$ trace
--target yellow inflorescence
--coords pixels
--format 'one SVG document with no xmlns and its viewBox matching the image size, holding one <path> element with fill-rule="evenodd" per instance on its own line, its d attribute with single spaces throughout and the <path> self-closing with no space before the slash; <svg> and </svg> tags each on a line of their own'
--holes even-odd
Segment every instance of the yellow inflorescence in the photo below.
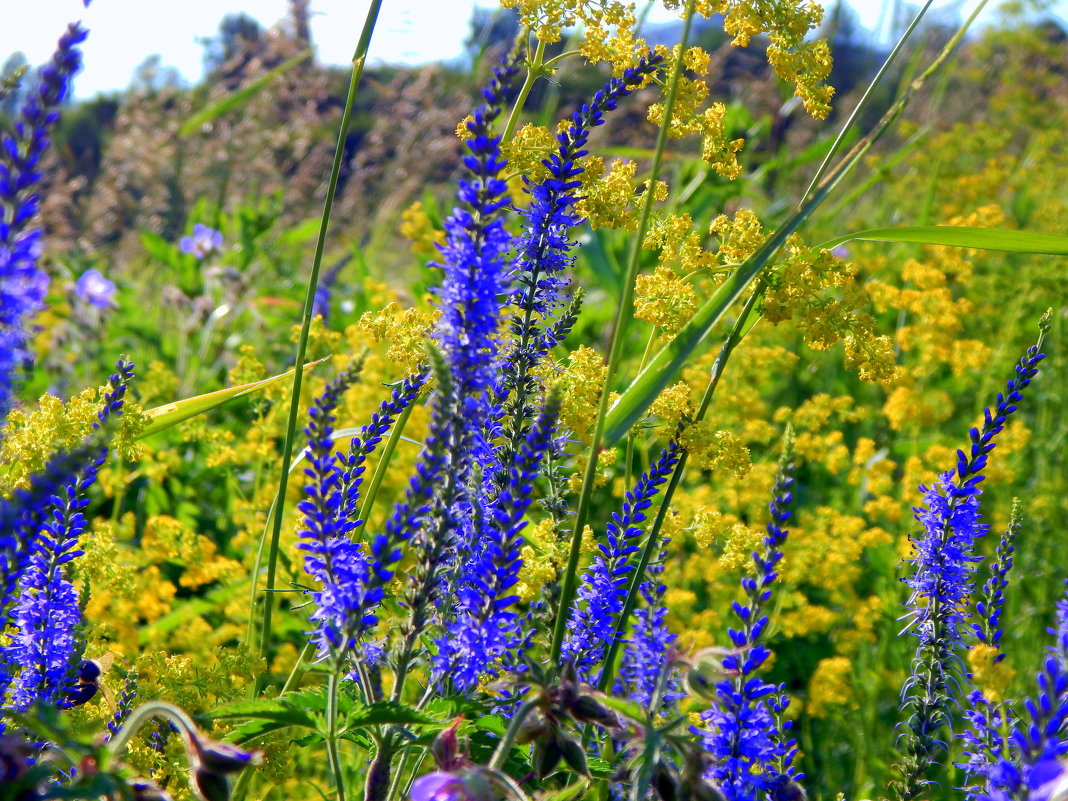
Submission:
<svg viewBox="0 0 1068 801">
<path fill-rule="evenodd" d="M 93 432 L 104 395 L 110 389 L 106 386 L 98 389 L 87 389 L 65 403 L 53 395 L 42 396 L 36 410 L 14 409 L 9 413 L 0 446 L 0 496 L 8 495 L 14 488 L 25 486 L 29 476 L 41 471 L 50 457 L 59 450 L 68 450 L 78 445 Z M 124 459 L 137 460 L 141 456 L 142 446 L 136 439 L 149 423 L 148 417 L 137 402 L 127 394 L 110 447 Z"/>
<path fill-rule="evenodd" d="M 807 712 L 816 718 L 826 718 L 844 707 L 855 707 L 852 684 L 852 662 L 844 657 L 837 656 L 822 659 L 817 666 L 809 682 Z"/>
<path fill-rule="evenodd" d="M 438 245 L 443 244 L 445 240 L 444 232 L 436 227 L 424 208 L 421 201 L 416 201 L 402 211 L 400 231 L 401 235 L 409 240 L 412 253 L 425 258 L 437 256 L 439 252 Z"/>
<path fill-rule="evenodd" d="M 692 316 L 697 307 L 697 296 L 692 286 L 683 280 L 671 269 L 661 265 L 657 267 L 652 275 L 641 275 L 636 278 L 634 299 L 635 309 L 635 317 L 662 329 L 664 335 L 671 336 L 678 332 Z"/>
<path fill-rule="evenodd" d="M 1000 702 L 1006 698 L 1006 694 L 1015 678 L 1016 672 L 1004 661 L 995 661 L 1000 654 L 999 648 L 983 643 L 978 643 L 968 651 L 967 660 L 975 684 L 991 702 Z"/>
<path fill-rule="evenodd" d="M 427 336 L 439 316 L 437 311 L 424 311 L 413 308 L 402 309 L 398 303 L 391 302 L 379 311 L 365 313 L 356 326 L 350 328 L 345 334 L 354 347 L 370 342 L 385 342 L 388 346 L 386 356 L 399 370 L 398 378 L 414 371 L 418 365 L 426 360 Z"/>
</svg>

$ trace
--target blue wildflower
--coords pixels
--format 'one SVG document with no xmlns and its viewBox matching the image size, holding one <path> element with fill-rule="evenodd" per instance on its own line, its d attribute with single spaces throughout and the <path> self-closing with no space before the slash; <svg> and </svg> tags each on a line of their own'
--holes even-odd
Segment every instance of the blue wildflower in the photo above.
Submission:
<svg viewBox="0 0 1068 801">
<path fill-rule="evenodd" d="M 29 563 L 19 581 L 19 595 L 10 616 L 16 628 L 3 652 L 9 675 L 14 673 L 9 702 L 12 709 L 23 710 L 36 701 L 55 703 L 64 700 L 72 682 L 77 650 L 77 629 L 82 619 L 78 593 L 69 579 L 65 565 L 80 555 L 79 541 L 88 523 L 82 510 L 88 505 L 88 491 L 107 455 L 107 447 L 97 444 L 94 453 L 80 469 L 72 470 L 47 502 L 48 511 L 41 521 L 41 529 L 33 544 Z M 98 416 L 97 426 L 121 414 L 127 385 L 133 376 L 133 365 L 120 359 L 117 373 L 109 377 L 111 388 L 105 395 Z"/>
<path fill-rule="evenodd" d="M 648 578 L 639 586 L 643 605 L 634 612 L 635 621 L 632 632 L 627 639 L 621 662 L 619 688 L 626 691 L 630 698 L 645 708 L 650 708 L 658 696 L 660 708 L 670 708 L 682 695 L 677 677 L 668 673 L 668 658 L 676 638 L 666 623 L 667 609 L 664 603 L 665 585 L 659 580 L 663 570 L 663 562 L 649 565 L 646 574 Z"/>
<path fill-rule="evenodd" d="M 544 408 L 511 470 L 508 484 L 494 500 L 493 507 L 482 513 L 488 524 L 483 526 L 478 559 L 465 573 L 457 591 L 457 615 L 439 639 L 434 665 L 440 675 L 449 677 L 457 689 L 466 690 L 473 686 L 494 662 L 516 647 L 522 639 L 517 614 L 511 609 L 518 597 L 510 592 L 517 582 L 522 560 L 519 554 L 523 543 L 521 532 L 525 525 L 523 518 L 532 500 L 533 485 L 545 454 L 551 445 L 560 406 L 560 397 L 553 392 L 548 398 Z"/>
<path fill-rule="evenodd" d="M 978 641 L 996 648 L 1000 647 L 1002 632 L 1000 621 L 1004 606 L 1004 591 L 1008 584 L 1008 574 L 1013 565 L 1014 542 L 1022 526 L 1019 510 L 1019 500 L 1014 500 L 1010 523 L 1001 538 L 997 547 L 994 560 L 988 564 L 988 578 L 981 590 L 980 597 L 976 602 L 976 612 L 979 622 L 971 624 L 973 631 Z M 994 661 L 1002 661 L 1004 654 L 998 654 Z"/>
<path fill-rule="evenodd" d="M 353 541 L 353 533 L 363 522 L 357 518 L 356 506 L 366 459 L 373 452 L 400 412 L 414 400 L 426 379 L 425 371 L 408 377 L 391 395 L 350 443 L 349 454 L 343 455 L 334 452 L 333 431 L 336 409 L 343 393 L 356 379 L 362 363 L 356 363 L 328 385 L 310 411 L 311 420 L 305 430 L 309 440 L 306 497 L 298 507 L 305 517 L 300 533 L 303 540 L 299 547 L 306 552 L 305 571 L 319 582 L 319 588 L 311 592 L 315 607 L 309 619 L 317 626 L 312 635 L 319 656 L 339 656 L 355 646 L 357 639 L 375 620 L 367 596 L 369 577 L 366 554 L 361 545 Z"/>
<path fill-rule="evenodd" d="M 903 754 L 893 786 L 896 796 L 903 801 L 916 797 L 929 783 L 926 775 L 937 751 L 944 748 L 938 732 L 948 724 L 952 700 L 950 670 L 961 644 L 962 610 L 966 608 L 973 589 L 974 541 L 986 532 L 979 510 L 980 482 L 997 434 L 1002 431 L 1008 415 L 1015 411 L 1043 356 L 1040 349 L 1049 324 L 1048 313 L 1040 324 L 1039 344 L 1028 349 L 1015 368 L 1013 379 L 1008 382 L 1006 395 L 998 394 L 993 412 L 985 408 L 983 427 L 971 429 L 969 454 L 958 450 L 956 470 L 944 473 L 935 485 L 920 488 L 924 494 L 925 506 L 915 510 L 916 519 L 922 524 L 923 532 L 913 537 L 914 555 L 912 575 L 903 580 L 910 588 L 907 616 L 918 640 L 911 674 L 903 686 L 901 708 L 908 716 L 902 725 Z"/>
<path fill-rule="evenodd" d="M 524 176 L 524 190 L 531 198 L 523 214 L 523 232 L 516 242 L 515 287 L 511 300 L 516 309 L 512 324 L 513 344 L 502 361 L 495 391 L 498 404 L 508 399 L 506 411 L 511 419 L 508 435 L 511 451 L 518 447 L 536 410 L 530 401 L 538 395 L 537 383 L 530 370 L 564 338 L 573 325 L 578 312 L 578 296 L 570 304 L 563 293 L 570 281 L 565 274 L 574 261 L 569 230 L 584 221 L 575 209 L 582 170 L 577 161 L 585 155 L 590 130 L 604 123 L 603 114 L 615 108 L 619 100 L 644 83 L 659 66 L 663 58 L 655 55 L 641 58 L 636 66 L 613 78 L 580 110 L 573 113 L 568 128 L 557 135 L 557 148 L 543 163 L 549 175 L 537 184 Z"/>
<path fill-rule="evenodd" d="M 222 251 L 224 241 L 222 233 L 198 222 L 194 227 L 193 235 L 182 237 L 179 243 L 179 248 L 182 253 L 193 255 L 197 260 L 202 260 Z"/>
<path fill-rule="evenodd" d="M 100 309 L 115 307 L 115 297 L 116 287 L 114 283 L 106 278 L 97 269 L 90 269 L 80 276 L 75 285 L 75 295 L 83 302 Z"/>
<path fill-rule="evenodd" d="M 705 777 L 717 786 L 728 801 L 753 801 L 766 795 L 774 800 L 796 797 L 802 775 L 791 765 L 796 752 L 795 741 L 788 736 L 789 726 L 782 721 L 788 700 L 782 688 L 764 681 L 756 675 L 771 653 L 761 641 L 770 620 L 763 611 L 771 596 L 771 586 L 778 577 L 778 565 L 783 556 L 781 548 L 789 532 L 784 527 L 790 516 L 794 468 L 790 456 L 791 443 L 788 439 L 769 507 L 771 519 L 767 526 L 761 553 L 752 554 L 757 575 L 744 577 L 741 583 L 746 603 L 735 602 L 732 608 L 742 628 L 727 630 L 734 649 L 723 658 L 722 667 L 729 676 L 716 684 L 714 704 L 701 716 L 708 730 L 700 733 L 713 762 Z"/>
<path fill-rule="evenodd" d="M 306 497 L 297 507 L 304 516 L 300 532 L 300 548 L 306 552 L 304 567 L 306 572 L 318 581 L 320 588 L 310 592 L 315 607 L 309 618 L 316 627 L 312 636 L 319 656 L 338 655 L 352 648 L 358 634 L 367 622 L 357 611 L 361 606 L 361 593 L 367 582 L 367 559 L 358 544 L 352 541 L 351 533 L 358 523 L 352 516 L 341 514 L 342 498 L 342 474 L 334 452 L 333 429 L 336 409 L 342 395 L 356 379 L 362 367 L 362 361 L 358 361 L 328 384 L 309 412 L 311 419 L 304 431 L 308 438 L 306 475 L 310 480 L 305 489 Z"/>
<path fill-rule="evenodd" d="M 1062 793 L 1068 780 L 1068 771 L 1063 759 L 1068 753 L 1068 671 L 1062 657 L 1068 648 L 1068 628 L 1064 609 L 1058 604 L 1058 626 L 1050 631 L 1056 639 L 1037 677 L 1038 695 L 1025 701 L 1026 714 L 1013 728 L 1000 758 L 987 765 L 976 797 L 985 801 L 1011 801 L 1018 799 L 1041 801 L 1051 796 L 1053 789 L 1059 785 Z"/>
<path fill-rule="evenodd" d="M 475 458 L 472 449 L 486 420 L 494 417 L 486 391 L 492 386 L 499 345 L 500 299 L 505 295 L 509 280 L 508 257 L 512 239 L 503 226 L 500 212 L 507 204 L 506 185 L 500 175 L 506 165 L 500 154 L 500 139 L 491 133 L 491 125 L 500 114 L 507 87 L 518 71 L 513 61 L 495 70 L 493 82 L 482 92 L 485 101 L 468 122 L 467 156 L 463 159 L 470 176 L 460 182 L 457 206 L 445 222 L 446 240 L 441 247 L 443 280 L 436 292 L 441 315 L 434 335 L 441 352 L 434 367 L 439 386 L 432 405 L 432 419 L 425 449 L 403 503 L 397 506 L 383 534 L 371 544 L 375 559 L 375 583 L 379 588 L 392 574 L 391 564 L 399 557 L 398 543 L 411 539 L 417 552 L 416 565 L 401 599 L 409 612 L 400 649 L 398 673 L 403 675 L 420 633 L 438 612 L 437 604 L 454 582 L 463 542 L 471 540 L 466 522 L 472 517 L 468 493 Z"/>
<path fill-rule="evenodd" d="M 59 117 L 58 109 L 69 94 L 71 78 L 81 65 L 81 54 L 78 46 L 87 37 L 87 30 L 74 23 L 61 38 L 51 62 L 41 69 L 34 87 L 22 107 L 13 134 L 4 133 L 0 138 L 0 414 L 9 407 L 12 375 L 28 360 L 26 321 L 42 308 L 48 287 L 48 275 L 37 267 L 41 249 L 41 232 L 32 225 L 41 201 L 35 191 L 41 177 L 41 160 L 50 143 L 49 134 Z"/>
<path fill-rule="evenodd" d="M 680 449 L 673 440 L 648 471 L 644 472 L 632 490 L 628 491 L 621 511 L 613 514 L 606 531 L 606 542 L 599 545 L 599 552 L 593 562 L 582 574 L 576 599 L 572 607 L 562 651 L 563 658 L 573 662 L 581 679 L 595 685 L 609 644 L 614 636 L 616 621 L 625 603 L 630 574 L 635 570 L 631 557 L 638 549 L 636 542 L 646 518 L 645 512 L 679 459 Z"/>
</svg>

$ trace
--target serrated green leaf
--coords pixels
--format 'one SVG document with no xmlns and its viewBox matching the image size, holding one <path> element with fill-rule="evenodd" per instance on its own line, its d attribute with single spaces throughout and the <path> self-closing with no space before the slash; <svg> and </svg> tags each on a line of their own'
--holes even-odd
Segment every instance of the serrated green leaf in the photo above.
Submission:
<svg viewBox="0 0 1068 801">
<path fill-rule="evenodd" d="M 217 708 L 209 714 L 215 719 L 244 718 L 260 720 L 283 721 L 288 725 L 314 727 L 316 723 L 315 718 L 309 714 L 308 710 L 287 697 L 275 699 L 258 699 L 235 702 Z"/>
<path fill-rule="evenodd" d="M 253 393 L 293 375 L 294 369 L 281 374 L 258 381 L 178 401 L 151 409 L 146 412 L 153 421 L 140 434 L 139 439 L 157 433 L 236 398 Z M 304 369 L 306 371 L 330 358 L 330 356 L 305 364 Z"/>
<path fill-rule="evenodd" d="M 411 725 L 425 725 L 442 723 L 421 712 L 408 706 L 390 701 L 384 701 L 365 706 L 355 706 L 343 716 L 342 724 L 342 731 L 349 731 L 353 729 L 374 725 L 390 724 Z"/>
<path fill-rule="evenodd" d="M 265 73 L 247 86 L 230 93 L 211 105 L 188 118 L 178 129 L 178 135 L 184 137 L 199 130 L 208 123 L 222 115 L 246 103 L 271 81 L 311 57 L 313 51 L 309 49 L 301 52 Z"/>
<path fill-rule="evenodd" d="M 1068 255 L 1068 237 L 1063 236 L 1005 229 L 941 226 L 915 226 L 909 227 L 872 229 L 851 234 L 822 243 L 819 247 L 830 248 L 854 240 L 880 241 L 938 245 L 1029 254 L 1056 255 Z"/>
</svg>

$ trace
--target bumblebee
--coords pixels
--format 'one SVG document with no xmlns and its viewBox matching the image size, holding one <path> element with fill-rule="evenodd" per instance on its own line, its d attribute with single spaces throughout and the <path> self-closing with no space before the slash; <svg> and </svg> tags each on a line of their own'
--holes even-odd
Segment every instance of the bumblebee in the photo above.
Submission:
<svg viewBox="0 0 1068 801">
<path fill-rule="evenodd" d="M 68 706 L 78 706 L 86 703 L 94 697 L 99 691 L 113 712 L 117 709 L 112 693 L 100 679 L 114 665 L 114 655 L 108 652 L 93 660 L 83 660 L 79 667 L 74 685 L 68 690 L 66 700 Z"/>
</svg>

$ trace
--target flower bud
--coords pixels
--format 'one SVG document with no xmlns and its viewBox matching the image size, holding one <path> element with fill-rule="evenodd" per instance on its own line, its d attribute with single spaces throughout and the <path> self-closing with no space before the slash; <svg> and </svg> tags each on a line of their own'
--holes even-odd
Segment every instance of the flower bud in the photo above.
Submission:
<svg viewBox="0 0 1068 801">
<path fill-rule="evenodd" d="M 133 801 L 173 801 L 172 796 L 157 784 L 149 779 L 137 778 L 130 781 L 130 787 L 133 791 Z"/>
<path fill-rule="evenodd" d="M 192 740 L 196 759 L 200 765 L 212 772 L 224 775 L 238 772 L 250 764 L 258 764 L 261 760 L 261 753 L 257 751 L 248 751 L 227 743 L 194 736 Z"/>
<path fill-rule="evenodd" d="M 553 772 L 563 756 L 562 752 L 555 737 L 553 737 L 542 743 L 537 750 L 535 758 L 535 767 L 539 778 L 545 778 Z"/>
<path fill-rule="evenodd" d="M 457 734 L 457 730 L 463 718 L 457 718 L 450 726 L 439 733 L 432 743 L 431 749 L 439 768 L 445 771 L 452 770 L 459 765 L 458 754 L 459 746 Z"/>
<path fill-rule="evenodd" d="M 558 731 L 556 735 L 557 744 L 565 762 L 578 773 L 584 776 L 590 776 L 589 772 L 585 750 L 578 740 Z"/>
<path fill-rule="evenodd" d="M 529 713 L 520 725 L 515 740 L 517 744 L 524 745 L 538 740 L 549 731 L 551 727 L 549 723 L 542 713 L 535 709 Z"/>
<path fill-rule="evenodd" d="M 193 789 L 203 801 L 229 801 L 230 795 L 230 785 L 225 775 L 210 770 L 200 765 L 193 771 L 192 778 Z"/>
<path fill-rule="evenodd" d="M 658 760 L 654 770 L 653 783 L 657 794 L 661 801 L 678 801 L 679 795 L 679 782 L 674 770 L 662 760 Z"/>
<path fill-rule="evenodd" d="M 591 695 L 582 695 L 576 698 L 569 711 L 574 718 L 583 723 L 593 723 L 605 728 L 615 728 L 619 722 L 615 715 L 610 710 Z"/>
</svg>

